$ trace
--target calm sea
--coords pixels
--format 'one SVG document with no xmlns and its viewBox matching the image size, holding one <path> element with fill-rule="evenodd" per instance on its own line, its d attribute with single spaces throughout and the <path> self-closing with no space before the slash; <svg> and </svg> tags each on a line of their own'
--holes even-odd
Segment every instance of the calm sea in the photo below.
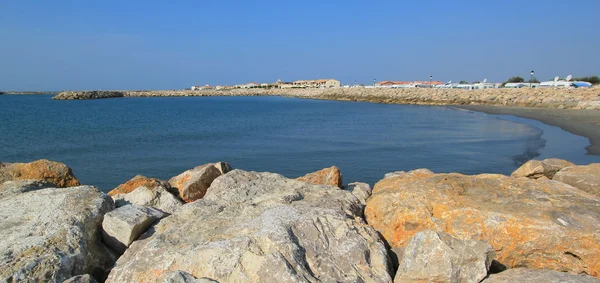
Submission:
<svg viewBox="0 0 600 283">
<path fill-rule="evenodd" d="M 139 174 L 167 179 L 197 165 L 221 160 L 229 162 L 233 167 L 247 170 L 276 172 L 291 178 L 334 165 L 341 168 L 345 182 L 362 181 L 374 184 L 387 172 L 420 168 L 428 168 L 436 172 L 458 172 L 471 174 L 487 172 L 509 174 L 527 159 L 556 156 L 579 163 L 600 162 L 600 156 L 585 156 L 587 140 L 546 125 L 512 117 L 500 117 L 442 107 L 374 104 L 368 103 L 306 100 L 277 97 L 190 97 L 168 98 L 127 98 L 79 101 L 52 101 L 50 95 L 0 95 L 0 162 L 27 162 L 43 158 L 63 162 L 73 168 L 75 175 L 85 184 L 95 185 L 107 191 Z"/>
</svg>

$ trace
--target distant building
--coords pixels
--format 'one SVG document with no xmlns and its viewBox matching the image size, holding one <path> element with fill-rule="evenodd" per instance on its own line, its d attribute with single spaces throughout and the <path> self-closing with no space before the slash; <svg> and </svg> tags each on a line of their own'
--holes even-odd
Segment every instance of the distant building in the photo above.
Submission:
<svg viewBox="0 0 600 283">
<path fill-rule="evenodd" d="M 201 90 L 212 89 L 212 87 L 211 86 L 207 84 L 208 85 L 202 86 L 193 86 L 192 85 L 191 90 Z"/>
<path fill-rule="evenodd" d="M 299 80 L 292 82 L 292 87 L 299 88 L 328 88 L 341 87 L 341 82 L 337 80 L 333 79 L 319 79 L 315 80 Z"/>
</svg>

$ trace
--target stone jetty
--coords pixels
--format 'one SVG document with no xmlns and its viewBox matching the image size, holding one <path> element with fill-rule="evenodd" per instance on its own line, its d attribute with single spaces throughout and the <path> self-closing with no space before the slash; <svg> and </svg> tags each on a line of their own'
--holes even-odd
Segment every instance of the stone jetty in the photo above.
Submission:
<svg viewBox="0 0 600 283">
<path fill-rule="evenodd" d="M 274 173 L 243 171 L 223 162 L 202 164 L 173 177 L 170 182 L 138 175 L 106 194 L 91 186 L 81 186 L 66 164 L 44 160 L 28 163 L 0 163 L 0 282 L 338 282 L 600 282 L 600 199 L 598 193 L 599 164 L 577 165 L 564 160 L 548 159 L 528 162 L 509 176 L 494 174 L 466 175 L 454 173 L 437 174 L 425 168 L 406 172 L 390 170 L 373 188 L 364 183 L 341 184 L 341 173 L 337 167 L 326 168 L 294 180 Z"/>
<path fill-rule="evenodd" d="M 368 88 L 358 87 L 354 88 L 300 89 L 264 89 L 258 88 L 250 89 L 214 90 L 150 91 L 98 91 L 76 92 L 61 92 L 53 99 L 91 99 L 117 97 L 170 97 L 211 96 L 282 96 L 298 98 L 351 101 L 357 101 L 381 103 L 431 105 L 487 105 L 571 109 L 593 109 L 600 110 L 600 87 L 573 89 L 531 89 L 527 88 L 515 89 L 485 89 L 479 90 L 445 89 L 415 88 L 406 89 Z"/>
</svg>

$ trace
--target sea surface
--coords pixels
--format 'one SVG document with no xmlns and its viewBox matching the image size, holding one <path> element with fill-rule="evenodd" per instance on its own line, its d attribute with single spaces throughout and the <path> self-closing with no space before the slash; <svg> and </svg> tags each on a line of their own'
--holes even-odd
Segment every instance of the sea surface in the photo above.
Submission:
<svg viewBox="0 0 600 283">
<path fill-rule="evenodd" d="M 370 103 L 308 100 L 278 97 L 223 97 L 125 98 L 73 101 L 53 101 L 50 95 L 0 95 L 0 162 L 28 162 L 43 158 L 62 162 L 71 167 L 82 183 L 93 185 L 107 191 L 139 174 L 166 180 L 194 166 L 216 161 L 227 161 L 236 169 L 274 172 L 289 177 L 296 177 L 333 165 L 341 168 L 345 183 L 361 181 L 373 184 L 390 171 L 429 168 L 435 172 L 488 173 L 509 174 L 525 161 L 534 158 L 560 157 L 581 164 L 600 161 L 600 157 L 584 155 L 588 140 L 535 121 L 508 116 L 495 116 L 445 107 L 379 104 Z"/>
</svg>

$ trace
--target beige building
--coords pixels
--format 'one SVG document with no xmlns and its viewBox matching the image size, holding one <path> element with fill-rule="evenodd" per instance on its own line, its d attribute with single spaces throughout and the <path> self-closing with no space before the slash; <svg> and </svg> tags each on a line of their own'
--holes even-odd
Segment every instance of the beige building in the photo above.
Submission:
<svg viewBox="0 0 600 283">
<path fill-rule="evenodd" d="M 333 79 L 320 79 L 316 80 L 299 80 L 292 82 L 292 87 L 299 88 L 327 88 L 340 87 L 341 85 L 340 81 Z"/>
</svg>

